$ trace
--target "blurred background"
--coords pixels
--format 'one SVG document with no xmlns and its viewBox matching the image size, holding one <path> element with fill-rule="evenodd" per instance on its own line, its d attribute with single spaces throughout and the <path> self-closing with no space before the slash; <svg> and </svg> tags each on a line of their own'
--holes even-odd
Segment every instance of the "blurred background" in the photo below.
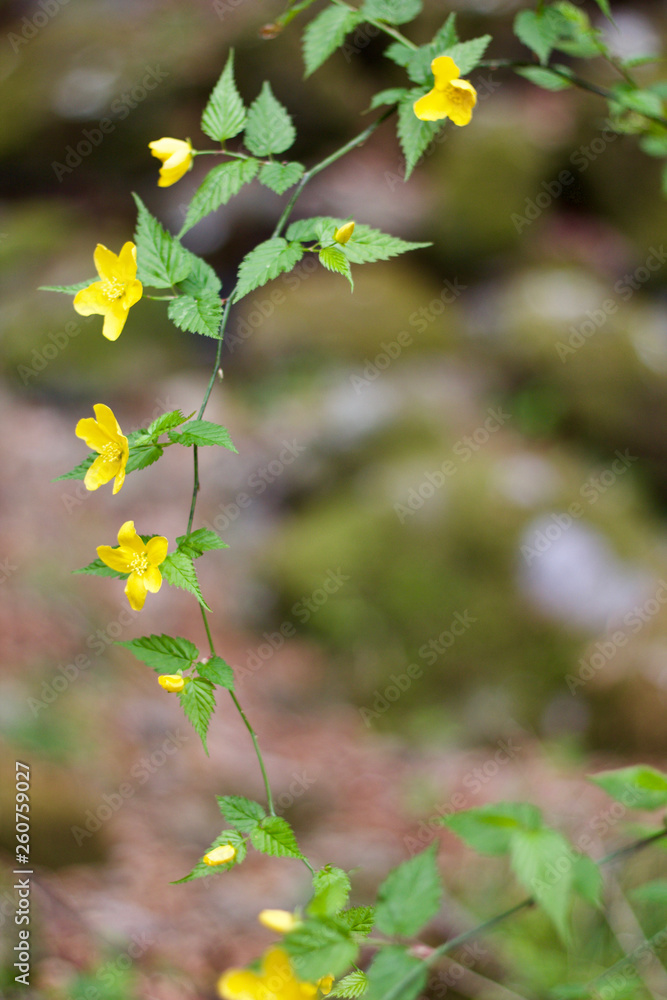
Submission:
<svg viewBox="0 0 667 1000">
<path fill-rule="evenodd" d="M 588 831 L 603 854 L 631 816 L 602 819 L 609 802 L 583 778 L 589 771 L 644 760 L 661 767 L 667 751 L 667 324 L 665 222 L 658 163 L 609 131 L 605 102 L 584 92 L 545 93 L 506 72 L 481 70 L 472 77 L 481 98 L 470 128 L 447 127 L 407 185 L 392 122 L 308 186 L 295 214 L 348 216 L 429 247 L 392 261 L 354 269 L 355 294 L 340 277 L 306 265 L 249 296 L 235 309 L 208 417 L 228 426 L 239 453 L 200 452 L 203 484 L 195 525 L 215 528 L 231 547 L 198 565 L 219 648 L 237 672 L 239 696 L 260 735 L 277 800 L 313 861 L 355 868 L 355 901 L 367 902 L 388 868 L 439 836 L 444 877 L 452 893 L 432 944 L 495 911 L 502 865 L 479 861 L 424 819 L 497 799 L 531 799 L 574 838 Z M 272 938 L 254 920 L 262 907 L 292 908 L 307 899 L 308 881 L 298 863 L 253 857 L 229 874 L 174 887 L 221 830 L 214 794 L 263 794 L 247 734 L 223 699 L 211 726 L 208 760 L 173 697 L 115 641 L 164 630 L 205 642 L 195 600 L 166 585 L 139 616 L 130 614 L 119 581 L 69 575 L 132 518 L 140 531 L 174 538 L 185 530 L 192 476 L 190 452 L 174 448 L 154 468 L 131 475 L 119 496 L 52 479 L 85 457 L 73 427 L 99 401 L 112 406 L 126 432 L 169 410 L 198 408 L 214 356 L 214 342 L 174 330 L 160 302 L 141 301 L 115 345 L 102 339 L 100 317 L 79 318 L 69 298 L 35 290 L 89 277 L 97 241 L 117 251 L 134 230 L 133 189 L 173 232 L 210 163 L 200 160 L 179 184 L 163 190 L 146 143 L 162 136 L 188 137 L 205 149 L 199 117 L 231 44 L 237 48 L 237 80 L 248 104 L 266 78 L 294 116 L 299 138 L 289 156 L 311 165 L 366 127 L 369 100 L 378 89 L 403 83 L 401 71 L 382 58 L 385 41 L 361 31 L 304 84 L 297 22 L 270 41 L 259 30 L 283 11 L 280 2 L 242 0 L 40 0 L 3 3 L 0 245 L 2 296 L 0 601 L 2 796 L 0 844 L 9 872 L 0 885 L 5 995 L 76 1000 L 212 998 L 222 969 L 252 959 Z M 539 996 L 573 970 L 538 914 L 529 914 L 477 955 L 475 970 L 436 982 L 428 995 L 496 996 L 487 980 L 510 982 L 523 996 Z M 185 244 L 212 261 L 229 292 L 240 257 L 269 235 L 285 200 L 255 183 L 186 236 Z M 33 973 L 31 987 L 13 986 L 14 760 L 29 762 L 32 776 Z M 451 10 L 458 10 L 461 38 L 492 33 L 489 57 L 528 58 L 510 31 L 519 2 L 427 0 L 413 39 L 426 42 Z M 651 55 L 665 47 L 665 3 L 616 4 L 617 31 L 605 28 L 618 53 Z M 614 80 L 612 68 L 581 68 L 602 86 Z M 660 77 L 660 64 L 636 70 L 647 84 Z M 664 898 L 650 919 L 665 923 Z"/>
</svg>

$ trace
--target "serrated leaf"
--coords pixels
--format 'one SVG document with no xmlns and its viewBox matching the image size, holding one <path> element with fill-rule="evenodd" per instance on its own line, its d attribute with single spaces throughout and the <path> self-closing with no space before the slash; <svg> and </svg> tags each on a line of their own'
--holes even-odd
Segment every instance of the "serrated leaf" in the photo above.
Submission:
<svg viewBox="0 0 667 1000">
<path fill-rule="evenodd" d="M 169 436 L 172 441 L 187 446 L 195 445 L 200 446 L 220 446 L 237 453 L 227 429 L 221 425 L 205 420 L 196 419 L 188 422 L 178 431 L 169 432 Z"/>
<path fill-rule="evenodd" d="M 567 941 L 569 937 L 569 912 L 573 886 L 575 857 L 573 849 L 561 834 L 547 827 L 536 829 L 519 828 L 512 833 L 510 846 L 511 866 L 519 881 L 551 918 L 562 939 Z"/>
<path fill-rule="evenodd" d="M 290 957 L 298 978 L 308 982 L 315 982 L 325 975 L 336 976 L 347 969 L 357 956 L 358 946 L 348 934 L 333 923 L 320 918 L 311 918 L 299 925 L 284 938 L 284 946 Z"/>
<path fill-rule="evenodd" d="M 483 56 L 491 40 L 491 35 L 478 36 L 480 37 L 457 43 L 447 50 L 444 54 L 450 56 L 459 68 L 460 75 L 464 76 L 476 68 Z"/>
<path fill-rule="evenodd" d="M 187 210 L 185 221 L 179 235 L 180 237 L 205 217 L 229 202 L 231 198 L 237 194 L 245 184 L 251 182 L 257 173 L 259 164 L 257 160 L 250 158 L 246 159 L 237 159 L 220 164 L 211 170 L 195 193 Z"/>
<path fill-rule="evenodd" d="M 347 257 L 340 247 L 334 246 L 322 248 L 318 254 L 320 263 L 327 269 L 334 272 L 339 273 L 346 277 L 353 289 L 354 285 L 351 273 L 350 263 Z"/>
<path fill-rule="evenodd" d="M 357 223 L 350 239 L 341 249 L 351 263 L 364 263 L 387 260 L 404 252 L 429 246 L 432 244 L 408 242 L 384 233 L 365 224 Z M 335 232 L 346 220 L 320 216 L 297 221 L 290 226 L 287 234 L 290 239 L 326 241 L 332 239 Z"/>
<path fill-rule="evenodd" d="M 204 600 L 201 592 L 192 558 L 179 550 L 168 555 L 160 566 L 161 573 L 169 584 L 185 590 L 194 595 L 205 610 L 211 610 Z"/>
<path fill-rule="evenodd" d="M 335 984 L 327 995 L 331 997 L 350 998 L 350 1000 L 361 996 L 366 990 L 368 981 L 365 973 L 360 970 L 354 970 L 353 972 L 344 977 Z"/>
<path fill-rule="evenodd" d="M 206 739 L 211 717 L 215 709 L 215 698 L 213 685 L 207 680 L 197 677 L 189 680 L 178 696 L 186 716 L 201 739 L 204 749 L 208 756 Z"/>
<path fill-rule="evenodd" d="M 409 178 L 415 166 L 436 135 L 441 129 L 444 123 L 440 122 L 421 121 L 415 114 L 413 106 L 415 101 L 425 94 L 420 88 L 406 92 L 406 97 L 399 103 L 397 133 L 405 161 L 405 181 Z"/>
<path fill-rule="evenodd" d="M 343 922 L 352 933 L 365 936 L 369 934 L 374 926 L 374 920 L 375 908 L 371 906 L 357 906 L 343 912 L 338 915 L 338 920 Z"/>
<path fill-rule="evenodd" d="M 270 163 L 262 165 L 259 175 L 259 181 L 279 195 L 283 193 L 298 182 L 302 176 L 305 170 L 304 166 L 296 161 L 283 164 L 277 163 Z"/>
<path fill-rule="evenodd" d="M 539 808 L 527 803 L 495 803 L 453 814 L 440 820 L 441 824 L 450 829 L 470 847 L 481 854 L 497 855 L 510 851 L 512 835 L 518 830 L 536 830 L 542 827 L 542 818 Z"/>
<path fill-rule="evenodd" d="M 286 109 L 276 98 L 268 82 L 264 82 L 260 93 L 248 110 L 244 139 L 245 146 L 256 156 L 266 156 L 272 154 L 279 154 L 287 150 L 295 142 L 296 132 L 291 117 Z"/>
<path fill-rule="evenodd" d="M 290 825 L 283 817 L 273 816 L 268 816 L 262 822 L 260 826 L 256 826 L 250 833 L 252 843 L 256 850 L 274 857 L 281 857 L 302 858 L 294 833 Z"/>
<path fill-rule="evenodd" d="M 444 24 L 436 33 L 431 41 L 417 50 L 408 50 L 406 59 L 402 53 L 397 53 L 406 69 L 411 80 L 416 83 L 423 84 L 431 82 L 433 78 L 431 68 L 432 61 L 437 57 L 447 53 L 459 41 L 456 29 L 456 14 L 451 13 Z"/>
<path fill-rule="evenodd" d="M 275 278 L 280 274 L 291 270 L 303 256 L 303 249 L 300 244 L 293 244 L 282 238 L 272 238 L 258 245 L 243 259 L 240 266 L 234 300 L 236 302 L 256 288 Z"/>
<path fill-rule="evenodd" d="M 351 886 L 348 874 L 343 870 L 334 866 L 328 865 L 313 875 L 313 885 L 314 895 L 307 908 L 308 913 L 313 916 L 333 916 L 345 906 L 350 892 Z"/>
<path fill-rule="evenodd" d="M 83 480 L 88 469 L 92 464 L 96 457 L 98 457 L 96 453 L 90 453 L 85 459 L 74 468 L 68 472 L 54 478 L 51 482 L 55 482 L 72 479 L 77 480 Z"/>
<path fill-rule="evenodd" d="M 167 232 L 148 210 L 138 195 L 133 194 L 138 211 L 135 239 L 137 250 L 138 278 L 145 284 L 155 288 L 168 288 L 182 280 L 190 273 L 191 267 L 190 254 L 172 235 Z"/>
<path fill-rule="evenodd" d="M 543 12 L 537 12 L 530 10 L 522 10 L 516 15 L 513 26 L 514 32 L 520 41 L 537 55 L 541 63 L 546 63 L 557 39 L 557 34 L 552 23 Z"/>
<path fill-rule="evenodd" d="M 75 284 L 68 285 L 46 286 L 39 286 L 39 290 L 63 293 L 69 295 L 74 295 L 79 291 L 100 280 L 99 276 L 94 277 L 89 279 Z"/>
<path fill-rule="evenodd" d="M 360 9 L 360 13 L 363 19 L 370 20 L 381 20 L 396 25 L 405 23 L 414 19 L 421 13 L 423 5 L 422 0 L 365 0 Z"/>
<path fill-rule="evenodd" d="M 514 69 L 517 74 L 527 79 L 535 85 L 547 90 L 556 92 L 568 88 L 572 86 L 571 82 L 560 75 L 553 72 L 549 69 L 536 66 Z"/>
<path fill-rule="evenodd" d="M 168 316 L 177 327 L 187 332 L 196 333 L 218 339 L 222 317 L 222 304 L 219 296 L 207 293 L 197 298 L 187 295 L 181 295 L 169 302 L 168 309 Z"/>
<path fill-rule="evenodd" d="M 398 866 L 387 877 L 379 888 L 375 914 L 375 922 L 378 929 L 389 935 L 414 936 L 436 914 L 440 906 L 443 888 L 436 862 L 436 845 L 433 846 Z"/>
<path fill-rule="evenodd" d="M 209 852 L 217 847 L 229 844 L 237 850 L 235 858 L 224 864 L 211 866 L 200 860 L 188 875 L 169 884 L 175 885 L 191 881 L 199 878 L 221 873 L 241 863 L 247 855 L 247 849 L 244 838 L 235 830 L 225 830 L 217 837 L 205 853 Z"/>
<path fill-rule="evenodd" d="M 384 55 L 398 65 L 406 68 L 415 54 L 415 50 L 401 42 L 398 41 L 393 43 L 384 51 Z"/>
<path fill-rule="evenodd" d="M 257 802 L 241 796 L 216 796 L 218 805 L 224 818 L 238 830 L 244 832 L 251 832 L 267 816 L 263 807 Z"/>
<path fill-rule="evenodd" d="M 81 574 L 93 575 L 105 577 L 109 577 L 121 579 L 125 579 L 128 575 L 114 570 L 109 567 L 98 558 L 86 566 L 72 571 L 74 575 Z"/>
<path fill-rule="evenodd" d="M 186 418 L 180 410 L 173 410 L 161 415 L 151 422 L 145 432 L 148 436 L 154 439 L 158 438 L 169 430 L 174 428 L 185 422 Z"/>
<path fill-rule="evenodd" d="M 187 535 L 179 536 L 176 539 L 177 549 L 194 559 L 200 557 L 204 552 L 228 548 L 228 545 L 219 536 L 217 533 L 207 528 L 200 528 Z"/>
<path fill-rule="evenodd" d="M 163 448 L 159 445 L 148 441 L 146 444 L 139 444 L 130 447 L 130 451 L 125 472 L 129 473 L 140 470 L 149 466 L 159 459 L 163 453 Z"/>
<path fill-rule="evenodd" d="M 246 119 L 246 114 L 243 102 L 237 89 L 234 78 L 234 53 L 231 49 L 225 68 L 212 92 L 201 119 L 201 127 L 204 133 L 214 140 L 222 142 L 239 134 L 243 130 Z"/>
<path fill-rule="evenodd" d="M 305 77 L 309 76 L 325 62 L 329 57 L 343 42 L 347 34 L 354 30 L 362 20 L 358 12 L 345 7 L 332 5 L 327 7 L 308 24 L 303 34 L 303 54 L 306 71 Z"/>
<path fill-rule="evenodd" d="M 200 676 L 225 689 L 230 691 L 234 691 L 234 673 L 232 667 L 219 656 L 211 656 L 206 663 L 197 664 L 197 671 Z"/>
<path fill-rule="evenodd" d="M 189 258 L 191 265 L 191 270 L 188 276 L 178 284 L 178 290 L 183 293 L 198 298 L 206 294 L 218 295 L 222 289 L 222 284 L 214 269 L 201 258 L 189 251 Z"/>
<path fill-rule="evenodd" d="M 369 106 L 371 110 L 384 105 L 398 104 L 405 96 L 407 92 L 407 88 L 390 88 L 374 95 Z"/>
<path fill-rule="evenodd" d="M 589 780 L 600 787 L 611 797 L 629 808 L 639 810 L 654 810 L 667 806 L 667 775 L 647 765 L 640 764 L 624 768 L 611 770 L 590 776 Z"/>
<path fill-rule="evenodd" d="M 415 1000 L 419 995 L 426 984 L 428 977 L 428 970 L 423 961 L 407 952 L 405 948 L 394 945 L 383 949 L 375 956 L 367 974 L 367 990 L 364 996 L 367 1000 Z"/>
<path fill-rule="evenodd" d="M 172 673 L 176 671 L 188 669 L 199 656 L 199 649 L 190 641 L 181 637 L 174 637 L 164 634 L 153 634 L 128 641 L 117 641 L 116 645 L 129 649 L 138 659 L 159 673 Z"/>
</svg>

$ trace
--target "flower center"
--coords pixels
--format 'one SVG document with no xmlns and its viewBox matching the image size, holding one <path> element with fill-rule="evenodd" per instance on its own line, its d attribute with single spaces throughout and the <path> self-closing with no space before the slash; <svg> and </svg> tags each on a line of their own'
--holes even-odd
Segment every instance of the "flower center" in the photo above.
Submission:
<svg viewBox="0 0 667 1000">
<path fill-rule="evenodd" d="M 146 554 L 134 555 L 130 564 L 131 568 L 131 572 L 135 573 L 141 576 L 144 574 L 149 567 L 149 562 Z"/>
<path fill-rule="evenodd" d="M 103 458 L 105 462 L 112 462 L 117 461 L 120 457 L 120 449 L 118 445 L 112 442 L 109 442 L 103 446 L 100 452 L 101 457 Z"/>
<path fill-rule="evenodd" d="M 103 281 L 101 291 L 103 295 L 108 301 L 112 302 L 121 298 L 124 293 L 124 284 L 117 278 Z"/>
<path fill-rule="evenodd" d="M 463 107 L 469 107 L 471 100 L 471 94 L 462 88 L 449 84 L 446 90 L 447 99 L 453 104 Z"/>
</svg>

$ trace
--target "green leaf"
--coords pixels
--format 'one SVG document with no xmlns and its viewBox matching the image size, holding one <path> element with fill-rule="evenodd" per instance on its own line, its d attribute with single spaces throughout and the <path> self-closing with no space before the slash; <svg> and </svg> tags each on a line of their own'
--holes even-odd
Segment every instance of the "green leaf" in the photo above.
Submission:
<svg viewBox="0 0 667 1000">
<path fill-rule="evenodd" d="M 220 328 L 222 317 L 222 304 L 218 295 L 207 293 L 197 298 L 187 295 L 182 295 L 170 301 L 168 307 L 168 316 L 177 327 L 187 332 L 200 334 L 218 339 L 220 334 Z"/>
<path fill-rule="evenodd" d="M 241 832 L 252 832 L 266 816 L 264 808 L 257 802 L 241 796 L 216 796 L 222 816 L 233 826 Z"/>
<path fill-rule="evenodd" d="M 526 888 L 550 917 L 563 940 L 567 941 L 569 937 L 568 917 L 573 888 L 575 855 L 574 850 L 560 833 L 547 827 L 539 829 L 516 829 L 512 835 L 510 848 L 512 868 L 521 884 Z"/>
<path fill-rule="evenodd" d="M 87 469 L 90 467 L 97 456 L 97 453 L 90 453 L 81 463 L 68 472 L 54 478 L 52 482 L 72 479 L 79 480 L 84 480 Z"/>
<path fill-rule="evenodd" d="M 313 916 L 333 916 L 345 906 L 350 892 L 351 886 L 348 874 L 343 870 L 334 866 L 328 865 L 313 875 L 313 884 L 314 896 L 307 908 L 308 913 Z"/>
<path fill-rule="evenodd" d="M 384 934 L 411 936 L 417 934 L 426 923 L 436 914 L 440 906 L 442 894 L 442 885 L 436 862 L 436 844 L 403 863 L 391 872 L 379 888 L 375 916 L 376 925 Z"/>
<path fill-rule="evenodd" d="M 235 830 L 225 830 L 217 837 L 205 853 L 207 853 L 217 847 L 229 844 L 235 848 L 237 853 L 234 859 L 222 865 L 211 866 L 200 860 L 188 875 L 169 884 L 180 884 L 204 877 L 224 872 L 241 863 L 247 855 L 247 849 L 244 837 Z"/>
<path fill-rule="evenodd" d="M 380 20 L 397 25 L 413 20 L 421 13 L 423 5 L 422 0 L 365 0 L 360 9 L 360 14 L 364 20 Z"/>
<path fill-rule="evenodd" d="M 514 71 L 519 75 L 527 79 L 535 85 L 550 91 L 559 91 L 573 86 L 570 81 L 546 68 L 536 66 L 532 67 L 518 68 Z"/>
<path fill-rule="evenodd" d="M 73 574 L 84 574 L 124 579 L 129 575 L 112 569 L 105 564 L 98 558 L 86 566 L 73 571 Z"/>
<path fill-rule="evenodd" d="M 351 998 L 351 999 L 359 997 L 365 992 L 368 982 L 366 974 L 360 970 L 355 970 L 334 984 L 328 996 L 332 997 Z"/>
<path fill-rule="evenodd" d="M 231 198 L 237 194 L 245 184 L 251 182 L 260 168 L 257 160 L 249 158 L 247 159 L 237 159 L 220 164 L 211 170 L 195 193 L 188 208 L 185 221 L 179 235 L 180 237 L 205 217 L 229 202 Z"/>
<path fill-rule="evenodd" d="M 283 817 L 273 816 L 268 816 L 257 826 L 251 832 L 251 841 L 256 850 L 274 857 L 281 857 L 302 858 L 303 856 L 299 848 L 293 831 L 290 825 Z"/>
<path fill-rule="evenodd" d="M 300 244 L 293 244 L 282 238 L 274 238 L 261 243 L 248 254 L 241 263 L 238 274 L 238 280 L 234 299 L 235 303 L 251 291 L 276 277 L 280 274 L 291 270 L 303 256 L 303 249 Z"/>
<path fill-rule="evenodd" d="M 595 0 L 595 1 L 600 9 L 609 20 L 613 23 L 614 21 L 609 4 L 608 0 Z"/>
<path fill-rule="evenodd" d="M 338 920 L 344 923 L 351 933 L 367 936 L 373 928 L 374 922 L 375 908 L 371 906 L 357 906 L 349 909 L 343 912 L 338 915 Z"/>
<path fill-rule="evenodd" d="M 574 57 L 581 58 L 591 58 L 608 53 L 601 34 L 598 30 L 592 28 L 588 14 L 567 0 L 560 0 L 545 9 L 544 18 L 551 23 L 555 36 L 553 47 Z"/>
<path fill-rule="evenodd" d="M 183 637 L 174 637 L 164 634 L 153 634 L 128 641 L 116 641 L 116 645 L 129 649 L 138 659 L 159 673 L 171 673 L 188 669 L 199 656 L 199 651 L 193 643 Z"/>
<path fill-rule="evenodd" d="M 520 41 L 537 55 L 541 63 L 546 63 L 557 39 L 557 35 L 552 22 L 544 13 L 540 13 L 530 10 L 522 10 L 516 16 L 514 22 L 514 32 Z"/>
<path fill-rule="evenodd" d="M 163 414 L 153 420 L 146 430 L 146 434 L 153 439 L 157 439 L 164 433 L 180 425 L 187 419 L 180 410 L 174 410 Z"/>
<path fill-rule="evenodd" d="M 160 566 L 161 573 L 169 584 L 185 590 L 195 596 L 202 607 L 210 611 L 209 607 L 202 596 L 192 558 L 177 550 L 176 552 L 169 554 Z"/>
<path fill-rule="evenodd" d="M 343 42 L 347 34 L 354 30 L 363 19 L 357 11 L 348 8 L 331 5 L 327 7 L 308 24 L 303 34 L 303 54 L 306 71 L 305 77 L 309 76 L 325 62 L 329 57 Z"/>
<path fill-rule="evenodd" d="M 63 293 L 69 295 L 74 295 L 79 291 L 100 280 L 99 276 L 94 277 L 89 279 L 75 284 L 68 285 L 46 286 L 39 286 L 39 290 Z"/>
<path fill-rule="evenodd" d="M 237 135 L 243 130 L 246 119 L 246 114 L 243 102 L 237 89 L 234 78 L 234 53 L 231 49 L 224 69 L 212 92 L 202 117 L 201 126 L 204 133 L 214 140 L 222 142 Z"/>
<path fill-rule="evenodd" d="M 150 213 L 137 194 L 133 194 L 138 211 L 137 227 L 135 233 L 135 240 L 137 247 L 138 277 L 143 283 L 155 288 L 168 288 L 177 282 L 183 280 L 190 272 L 192 266 L 189 254 L 172 235 L 168 233 Z"/>
<path fill-rule="evenodd" d="M 302 176 L 305 169 L 303 165 L 297 162 L 282 163 L 270 163 L 262 165 L 259 176 L 259 181 L 279 195 L 283 193 L 298 182 Z"/>
<path fill-rule="evenodd" d="M 444 53 L 452 58 L 458 67 L 461 76 L 464 76 L 476 68 L 483 56 L 491 40 L 491 35 L 484 35 L 473 39 L 455 44 Z"/>
<path fill-rule="evenodd" d="M 574 860 L 573 871 L 573 890 L 592 906 L 599 908 L 602 903 L 602 896 L 603 882 L 601 873 L 597 865 L 587 855 L 580 855 Z"/>
<path fill-rule="evenodd" d="M 422 46 L 416 51 L 408 50 L 407 57 L 402 53 L 396 53 L 406 69 L 411 80 L 416 83 L 423 84 L 430 83 L 433 79 L 431 64 L 436 57 L 447 54 L 450 49 L 458 43 L 458 37 L 456 29 L 456 15 L 452 12 L 430 42 Z"/>
<path fill-rule="evenodd" d="M 394 945 L 382 949 L 374 958 L 367 974 L 368 988 L 364 996 L 366 1000 L 415 1000 L 425 986 L 428 978 L 428 970 L 423 961 L 411 955 L 401 946 Z"/>
<path fill-rule="evenodd" d="M 401 253 L 429 246 L 429 243 L 413 243 L 391 236 L 364 224 L 357 223 L 349 241 L 341 248 L 351 263 L 365 263 L 389 259 Z M 346 220 L 329 217 L 314 217 L 296 222 L 289 227 L 287 235 L 289 239 L 326 241 L 332 239 L 335 232 Z"/>
<path fill-rule="evenodd" d="M 652 905 L 667 906 L 667 879 L 657 879 L 645 884 L 635 887 L 631 893 L 632 897 L 640 902 L 646 903 Z"/>
<path fill-rule="evenodd" d="M 403 99 L 407 93 L 407 88 L 390 88 L 383 91 L 376 93 L 372 99 L 370 105 L 370 109 L 375 109 L 383 105 L 391 105 L 399 103 Z"/>
<path fill-rule="evenodd" d="M 216 532 L 206 528 L 200 528 L 187 535 L 177 536 L 176 541 L 178 550 L 184 553 L 194 559 L 200 557 L 204 552 L 228 548 L 228 546 L 219 536 Z"/>
<path fill-rule="evenodd" d="M 614 100 L 618 102 L 623 108 L 644 115 L 661 117 L 663 110 L 662 100 L 659 95 L 649 90 L 642 90 L 624 82 L 613 87 Z"/>
<path fill-rule="evenodd" d="M 163 448 L 159 445 L 149 442 L 145 444 L 139 444 L 131 446 L 126 468 L 126 473 L 140 470 L 149 466 L 159 459 L 163 453 Z"/>
<path fill-rule="evenodd" d="M 197 677 L 187 681 L 184 688 L 178 694 L 184 713 L 201 739 L 205 752 L 209 755 L 206 741 L 207 733 L 211 717 L 215 709 L 215 701 L 214 688 L 210 681 Z"/>
<path fill-rule="evenodd" d="M 213 268 L 195 254 L 188 252 L 192 269 L 187 277 L 178 284 L 178 289 L 184 294 L 188 294 L 195 298 L 199 298 L 206 294 L 218 295 L 222 287 L 222 283 Z"/>
<path fill-rule="evenodd" d="M 384 55 L 398 65 L 406 68 L 415 54 L 415 50 L 401 42 L 394 42 L 384 51 Z"/>
<path fill-rule="evenodd" d="M 221 657 L 213 656 L 205 663 L 201 663 L 197 664 L 197 670 L 199 675 L 212 683 L 230 691 L 234 691 L 234 675 L 232 667 L 228 664 Z"/>
<path fill-rule="evenodd" d="M 661 134 L 645 134 L 639 141 L 639 145 L 643 152 L 648 155 L 661 158 L 667 156 L 667 133 Z"/>
<path fill-rule="evenodd" d="M 639 810 L 654 810 L 667 806 L 667 775 L 647 765 L 639 765 L 606 771 L 589 777 L 590 781 L 602 788 L 609 796 L 629 808 Z"/>
<path fill-rule="evenodd" d="M 244 145 L 257 156 L 282 153 L 292 146 L 296 137 L 296 131 L 288 111 L 275 97 L 268 82 L 264 82 L 261 92 L 249 108 L 244 137 Z"/>
<path fill-rule="evenodd" d="M 318 254 L 320 263 L 327 269 L 341 274 L 346 277 L 353 289 L 354 285 L 351 272 L 349 260 L 341 248 L 337 246 L 323 247 Z"/>
<path fill-rule="evenodd" d="M 496 855 L 506 853 L 510 850 L 512 837 L 517 830 L 535 831 L 542 827 L 542 818 L 539 809 L 529 803 L 497 803 L 459 812 L 441 819 L 440 822 L 455 833 L 471 848 L 481 854 Z"/>
<path fill-rule="evenodd" d="M 407 92 L 406 97 L 400 102 L 398 112 L 398 124 L 397 131 L 406 166 L 405 173 L 405 181 L 409 178 L 415 166 L 436 135 L 442 129 L 443 123 L 439 122 L 422 121 L 414 114 L 413 103 L 425 93 L 422 89 L 414 89 Z"/>
<path fill-rule="evenodd" d="M 312 918 L 299 925 L 284 938 L 284 947 L 290 956 L 297 976 L 304 981 L 313 982 L 326 975 L 336 976 L 347 969 L 357 956 L 358 946 L 349 935 L 332 921 L 328 921 L 321 918 Z"/>
<path fill-rule="evenodd" d="M 196 419 L 188 422 L 178 431 L 169 432 L 170 439 L 185 446 L 195 445 L 200 446 L 221 446 L 237 454 L 236 449 L 231 440 L 228 430 L 221 425 L 205 420 Z"/>
</svg>

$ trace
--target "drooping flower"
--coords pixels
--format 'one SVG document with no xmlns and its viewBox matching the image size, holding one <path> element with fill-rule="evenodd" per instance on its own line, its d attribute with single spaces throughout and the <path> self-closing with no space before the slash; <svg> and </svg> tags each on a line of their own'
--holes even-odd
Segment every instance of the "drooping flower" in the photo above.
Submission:
<svg viewBox="0 0 667 1000">
<path fill-rule="evenodd" d="M 170 674 L 158 675 L 158 682 L 165 691 L 172 693 L 177 693 L 184 689 L 185 683 L 185 678 L 178 674 L 168 675 Z"/>
<path fill-rule="evenodd" d="M 137 303 L 142 296 L 143 286 L 136 276 L 137 270 L 136 245 L 128 240 L 117 255 L 101 244 L 97 245 L 94 255 L 94 260 L 100 279 L 76 293 L 74 300 L 74 308 L 81 315 L 85 316 L 99 314 L 104 316 L 103 335 L 112 342 L 118 338 L 125 324 L 130 307 Z"/>
<path fill-rule="evenodd" d="M 218 991 L 223 1000 L 313 1000 L 318 991 L 318 984 L 301 981 L 295 975 L 286 952 L 282 948 L 276 947 L 266 952 L 262 961 L 260 974 L 248 969 L 232 969 L 223 974 L 218 983 Z"/>
<path fill-rule="evenodd" d="M 431 67 L 435 80 L 433 89 L 415 102 L 413 106 L 415 115 L 423 121 L 436 121 L 449 117 L 457 126 L 464 126 L 470 122 L 477 99 L 476 89 L 466 80 L 461 80 L 459 68 L 450 56 L 439 56 L 432 61 Z"/>
<path fill-rule="evenodd" d="M 216 847 L 203 856 L 204 863 L 210 866 L 215 866 L 223 864 L 233 860 L 236 855 L 236 850 L 231 844 L 227 844 Z"/>
<path fill-rule="evenodd" d="M 258 914 L 258 921 L 269 930 L 273 930 L 277 933 L 284 934 L 288 933 L 296 927 L 300 922 L 296 916 L 289 911 L 277 909 L 265 909 Z"/>
<path fill-rule="evenodd" d="M 137 611 L 143 608 L 147 592 L 156 593 L 161 589 L 162 577 L 158 567 L 167 557 L 168 541 L 164 536 L 154 536 L 145 543 L 137 533 L 133 521 L 127 521 L 121 527 L 118 533 L 119 548 L 113 548 L 107 545 L 97 547 L 97 553 L 102 562 L 117 572 L 129 574 L 125 589 L 125 593 L 132 609 Z"/>
<path fill-rule="evenodd" d="M 346 223 L 337 229 L 334 234 L 334 241 L 340 244 L 346 244 L 354 233 L 355 224 L 354 220 Z"/>
<path fill-rule="evenodd" d="M 173 185 L 192 167 L 193 159 L 193 150 L 191 142 L 167 137 L 148 143 L 151 153 L 162 162 L 158 186 L 165 187 Z"/>
<path fill-rule="evenodd" d="M 84 483 L 87 490 L 94 491 L 115 477 L 113 493 L 117 494 L 124 484 L 126 464 L 129 456 L 128 438 L 123 435 L 119 424 L 112 410 L 104 404 L 95 404 L 93 408 L 95 413 L 95 418 L 83 418 L 78 421 L 75 430 L 76 436 L 83 439 L 88 447 L 100 453 L 86 472 Z"/>
</svg>

